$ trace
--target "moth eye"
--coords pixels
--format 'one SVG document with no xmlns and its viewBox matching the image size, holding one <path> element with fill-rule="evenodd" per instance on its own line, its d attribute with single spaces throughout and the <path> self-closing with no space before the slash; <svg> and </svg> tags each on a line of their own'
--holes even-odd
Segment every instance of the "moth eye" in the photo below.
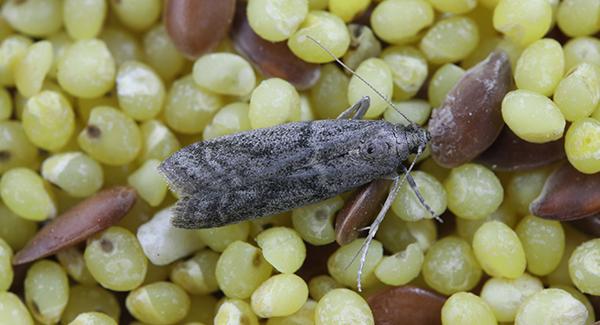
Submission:
<svg viewBox="0 0 600 325">
<path fill-rule="evenodd" d="M 390 146 L 387 142 L 383 141 L 374 141 L 368 143 L 364 145 L 361 151 L 362 151 L 363 156 L 370 159 L 377 159 L 386 155 L 387 155 L 389 150 Z"/>
</svg>

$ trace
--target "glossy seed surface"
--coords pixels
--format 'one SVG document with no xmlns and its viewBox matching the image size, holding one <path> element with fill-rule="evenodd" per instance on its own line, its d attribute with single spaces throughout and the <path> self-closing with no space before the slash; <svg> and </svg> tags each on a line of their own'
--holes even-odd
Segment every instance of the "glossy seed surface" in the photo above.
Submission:
<svg viewBox="0 0 600 325">
<path fill-rule="evenodd" d="M 386 289 L 368 297 L 367 300 L 372 311 L 376 324 L 388 325 L 397 324 L 417 325 L 424 324 L 441 324 L 440 312 L 445 300 L 443 296 L 426 289 L 412 286 L 401 286 Z"/>
</svg>

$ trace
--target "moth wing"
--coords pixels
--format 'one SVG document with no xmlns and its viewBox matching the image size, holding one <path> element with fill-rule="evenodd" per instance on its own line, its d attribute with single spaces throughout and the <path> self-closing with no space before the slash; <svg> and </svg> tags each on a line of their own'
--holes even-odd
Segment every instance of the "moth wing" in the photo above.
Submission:
<svg viewBox="0 0 600 325">
<path fill-rule="evenodd" d="M 160 172 L 164 174 L 171 188 L 181 196 L 189 195 L 207 189 L 215 191 L 225 191 L 278 177 L 300 167 L 317 163 L 326 158 L 348 150 L 347 145 L 350 141 L 340 144 L 336 137 L 343 133 L 351 135 L 357 129 L 365 126 L 358 121 L 319 121 L 317 122 L 302 122 L 290 123 L 270 128 L 259 129 L 196 143 L 182 149 L 165 160 L 159 167 Z"/>
</svg>

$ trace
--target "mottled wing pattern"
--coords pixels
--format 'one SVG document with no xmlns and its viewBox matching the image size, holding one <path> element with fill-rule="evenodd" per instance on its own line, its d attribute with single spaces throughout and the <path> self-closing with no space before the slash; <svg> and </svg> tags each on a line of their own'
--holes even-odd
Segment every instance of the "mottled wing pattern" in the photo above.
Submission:
<svg viewBox="0 0 600 325">
<path fill-rule="evenodd" d="M 201 190 L 226 191 L 235 187 L 244 186 L 288 172 L 292 169 L 315 163 L 348 150 L 344 144 L 335 144 L 340 137 L 347 139 L 346 144 L 352 143 L 353 139 L 359 139 L 361 131 L 368 129 L 367 125 L 376 121 L 338 121 L 326 120 L 322 121 L 290 123 L 270 128 L 259 129 L 192 144 L 177 152 L 163 162 L 159 167 L 173 190 L 182 196 Z"/>
</svg>

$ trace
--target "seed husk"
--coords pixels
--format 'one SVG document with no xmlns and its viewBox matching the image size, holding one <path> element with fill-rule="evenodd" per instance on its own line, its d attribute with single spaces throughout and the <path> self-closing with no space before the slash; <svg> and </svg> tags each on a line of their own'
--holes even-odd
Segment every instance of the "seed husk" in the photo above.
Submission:
<svg viewBox="0 0 600 325">
<path fill-rule="evenodd" d="M 24 264 L 53 254 L 62 249 L 73 246 L 85 240 L 89 237 L 115 224 L 124 217 L 133 206 L 138 196 L 132 187 L 117 186 L 100 192 L 81 202 L 46 225 L 33 237 L 27 245 L 14 256 L 13 261 L 14 265 Z"/>
</svg>

